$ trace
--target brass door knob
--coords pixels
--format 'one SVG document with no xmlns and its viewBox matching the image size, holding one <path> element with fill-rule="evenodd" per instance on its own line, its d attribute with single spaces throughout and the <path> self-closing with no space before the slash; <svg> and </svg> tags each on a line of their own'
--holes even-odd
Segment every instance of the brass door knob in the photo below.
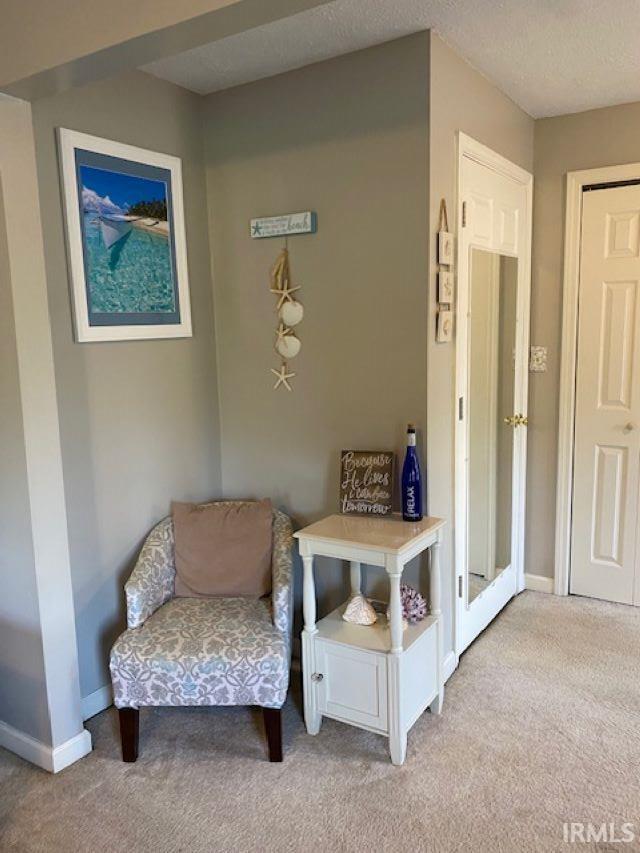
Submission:
<svg viewBox="0 0 640 853">
<path fill-rule="evenodd" d="M 528 425 L 528 417 L 524 415 L 520 414 L 516 415 L 517 425 L 526 426 Z"/>
<path fill-rule="evenodd" d="M 503 418 L 504 423 L 511 426 L 515 428 L 518 424 L 518 416 L 514 415 L 510 416 L 508 416 Z"/>
</svg>

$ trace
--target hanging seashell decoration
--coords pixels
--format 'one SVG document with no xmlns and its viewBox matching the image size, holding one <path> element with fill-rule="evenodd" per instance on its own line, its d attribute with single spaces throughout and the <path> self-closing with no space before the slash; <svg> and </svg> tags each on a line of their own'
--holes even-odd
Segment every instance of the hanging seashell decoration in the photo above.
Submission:
<svg viewBox="0 0 640 853">
<path fill-rule="evenodd" d="M 348 604 L 342 617 L 344 621 L 355 624 L 367 626 L 374 624 L 377 620 L 377 615 L 372 605 L 366 597 L 361 594 L 355 594 Z"/>
<path fill-rule="evenodd" d="M 297 325 L 302 321 L 304 314 L 304 310 L 302 304 L 293 298 L 292 300 L 284 302 L 279 311 L 280 320 L 288 327 L 293 327 Z"/>
<path fill-rule="evenodd" d="M 282 359 L 281 369 L 277 370 L 270 368 L 271 372 L 277 377 L 274 390 L 281 386 L 291 391 L 291 386 L 287 380 L 296 375 L 288 370 L 287 361 L 297 356 L 301 348 L 301 342 L 291 328 L 300 323 L 304 314 L 303 305 L 292 295 L 300 289 L 300 285 L 292 287 L 290 279 L 289 256 L 287 248 L 284 248 L 278 256 L 271 270 L 271 292 L 278 297 L 276 308 L 280 322 L 276 332 L 275 349 Z"/>
<path fill-rule="evenodd" d="M 301 341 L 293 334 L 282 337 L 277 341 L 275 347 L 277 351 L 285 360 L 293 358 L 298 354 L 301 348 Z"/>
</svg>

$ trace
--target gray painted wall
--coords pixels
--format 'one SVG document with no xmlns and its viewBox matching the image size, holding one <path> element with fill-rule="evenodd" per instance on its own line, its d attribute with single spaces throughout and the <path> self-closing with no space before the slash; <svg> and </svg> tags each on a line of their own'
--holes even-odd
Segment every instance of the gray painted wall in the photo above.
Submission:
<svg viewBox="0 0 640 853">
<path fill-rule="evenodd" d="M 453 347 L 434 343 L 435 240 L 429 240 L 429 216 L 434 231 L 441 196 L 453 207 L 455 188 L 455 130 L 462 129 L 530 170 L 533 162 L 533 121 L 432 34 L 423 33 L 203 99 L 139 72 L 35 102 L 34 119 L 61 430 L 82 689 L 84 697 L 108 683 L 106 663 L 109 646 L 124 622 L 123 586 L 147 529 L 167 512 L 171 498 L 198 500 L 217 495 L 270 496 L 301 525 L 337 509 L 339 451 L 347 446 L 394 448 L 401 464 L 406 421 L 429 428 L 428 459 L 430 511 L 452 519 Z M 78 345 L 73 340 L 55 136 L 58 125 L 177 155 L 183 160 L 194 335 L 190 340 Z M 319 233 L 290 240 L 292 271 L 307 313 L 300 329 L 302 353 L 295 361 L 294 394 L 272 391 L 274 300 L 268 289 L 268 270 L 283 242 L 248 240 L 247 226 L 250 216 L 310 208 L 319 212 Z M 17 515 L 10 532 L 22 560 L 31 561 L 20 488 L 20 453 L 4 460 Z M 346 594 L 345 576 L 337 565 L 325 564 L 319 578 L 321 612 Z M 9 333 L 3 336 L 2 399 L 16 393 Z M 19 445 L 18 409 L 6 405 L 2 432 Z M 210 260 L 213 264 L 219 371 L 216 359 Z M 452 638 L 450 587 L 445 583 L 447 638 Z M 453 579 L 451 542 L 444 553 L 444 574 Z M 408 578 L 424 585 L 418 566 L 412 566 Z M 371 569 L 369 583 L 374 590 L 380 577 Z M 31 647 L 37 675 L 37 640 Z M 545 573 L 538 561 L 527 570 Z M 28 572 L 22 597 L 29 600 Z"/>
<path fill-rule="evenodd" d="M 531 388 L 530 403 L 535 419 L 529 431 L 529 491 L 527 556 L 533 571 L 552 577 L 554 573 L 558 409 L 560 380 L 565 198 L 566 173 L 569 171 L 640 162 L 640 102 L 621 105 L 535 121 L 535 172 L 531 333 L 531 342 L 549 347 L 548 372 L 536 376 Z"/>
<path fill-rule="evenodd" d="M 423 33 L 207 97 L 205 137 L 219 361 L 224 489 L 227 495 L 269 496 L 301 525 L 338 510 L 339 454 L 342 448 L 395 449 L 401 462 L 407 420 L 424 427 L 426 410 L 428 111 L 428 34 Z M 274 389 L 270 368 L 280 364 L 273 348 L 276 321 L 274 296 L 269 292 L 269 270 L 284 241 L 248 239 L 250 217 L 309 209 L 318 211 L 318 234 L 289 239 L 293 280 L 300 285 L 306 315 L 298 330 L 303 350 L 291 365 L 296 372 L 293 393 Z M 344 571 L 324 560 L 318 572 L 320 614 L 345 598 Z M 371 584 L 380 573 L 371 569 Z"/>
<path fill-rule="evenodd" d="M 46 683 L 31 530 L 31 523 L 13 308 L 5 217 L 5 208 L 0 166 L 0 476 L 0 625 L 0 720 L 42 741 L 48 742 L 51 736 L 46 699 Z"/>
<path fill-rule="evenodd" d="M 171 498 L 200 500 L 221 494 L 218 401 L 208 234 L 199 97 L 140 72 L 134 73 L 36 102 L 33 111 L 60 420 L 82 695 L 86 696 L 110 682 L 106 666 L 109 647 L 124 623 L 124 584 L 147 530 L 168 512 Z M 61 126 L 182 157 L 194 335 L 192 339 L 90 344 L 76 344 L 73 339 L 55 132 Z"/>
<path fill-rule="evenodd" d="M 431 33 L 430 196 L 431 237 L 429 260 L 430 275 L 428 355 L 428 428 L 430 439 L 428 446 L 428 461 L 430 476 L 430 512 L 449 519 L 442 558 L 444 577 L 443 610 L 449 647 L 453 647 L 453 626 L 451 618 L 455 578 L 453 561 L 454 477 L 455 344 L 436 344 L 434 333 L 437 304 L 436 287 L 437 277 L 436 235 L 440 200 L 446 198 L 450 228 L 455 231 L 456 163 L 456 131 L 463 131 L 529 171 L 533 168 L 534 123 L 532 119 L 443 42 L 436 34 Z M 537 571 L 527 565 L 527 571 Z"/>
<path fill-rule="evenodd" d="M 55 384 L 31 110 L 29 104 L 0 96 L 0 175 L 2 206 L 0 229 L 2 351 L 0 388 L 3 401 L 0 418 L 2 519 L 0 523 L 0 555 L 2 585 L 0 658 L 2 662 L 2 719 L 0 743 L 34 757 L 26 732 L 41 742 L 35 753 L 44 766 L 52 763 L 51 749 L 82 733 L 81 697 L 79 689 L 76 634 L 72 595 L 57 402 Z"/>
</svg>

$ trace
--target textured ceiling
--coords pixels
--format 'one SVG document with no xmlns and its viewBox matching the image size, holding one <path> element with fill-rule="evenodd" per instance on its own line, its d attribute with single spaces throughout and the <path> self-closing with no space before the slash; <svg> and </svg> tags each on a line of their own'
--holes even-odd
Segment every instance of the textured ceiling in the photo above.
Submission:
<svg viewBox="0 0 640 853">
<path fill-rule="evenodd" d="M 534 117 L 556 115 L 632 101 L 640 101 L 640 0 L 434 0 L 337 0 L 293 16 L 145 66 L 146 71 L 201 94 L 205 94 L 286 71 L 432 27 L 469 62 Z"/>
</svg>

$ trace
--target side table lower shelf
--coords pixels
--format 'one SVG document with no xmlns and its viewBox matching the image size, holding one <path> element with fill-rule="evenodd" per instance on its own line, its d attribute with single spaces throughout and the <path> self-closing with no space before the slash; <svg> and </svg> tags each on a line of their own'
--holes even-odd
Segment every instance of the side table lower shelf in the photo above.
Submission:
<svg viewBox="0 0 640 853">
<path fill-rule="evenodd" d="M 390 655 L 390 631 L 385 617 L 381 615 L 374 626 L 358 626 L 346 622 L 341 618 L 347 604 L 343 604 L 316 623 L 316 632 L 302 635 L 304 677 L 306 705 L 313 708 L 310 731 L 316 733 L 324 716 L 387 736 L 391 735 L 390 718 L 398 718 L 401 736 L 406 741 L 406 734 L 421 714 L 433 704 L 433 711 L 440 712 L 440 692 L 438 684 L 438 621 L 436 617 L 428 617 L 416 625 L 409 625 L 403 633 L 403 647 L 400 654 Z M 394 714 L 390 714 L 390 703 L 398 701 L 398 708 Z"/>
</svg>

